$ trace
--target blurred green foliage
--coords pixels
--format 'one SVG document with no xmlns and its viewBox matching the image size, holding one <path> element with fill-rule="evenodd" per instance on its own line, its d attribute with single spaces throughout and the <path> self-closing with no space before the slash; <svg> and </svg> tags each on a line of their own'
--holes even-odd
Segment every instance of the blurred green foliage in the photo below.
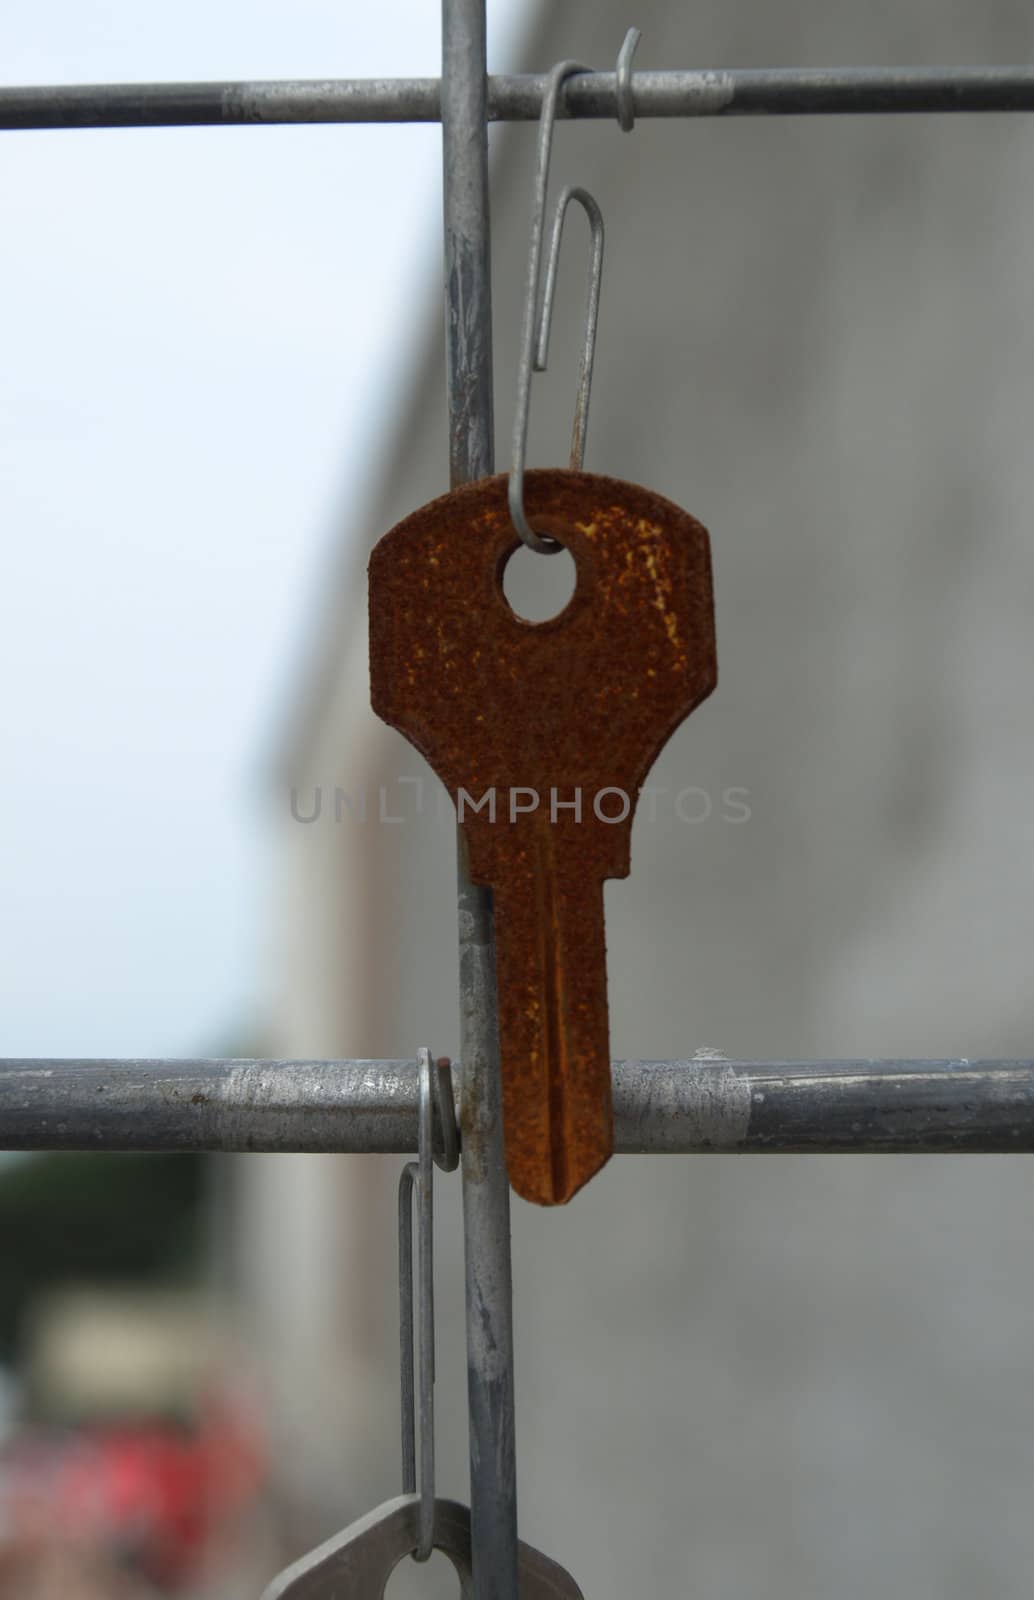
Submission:
<svg viewBox="0 0 1034 1600">
<path fill-rule="evenodd" d="M 145 1283 L 188 1282 L 197 1272 L 201 1253 L 206 1172 L 205 1157 L 191 1155 L 56 1153 L 23 1158 L 0 1169 L 0 1360 L 10 1361 L 16 1353 L 19 1324 L 24 1309 L 37 1292 L 72 1283 Z"/>
</svg>

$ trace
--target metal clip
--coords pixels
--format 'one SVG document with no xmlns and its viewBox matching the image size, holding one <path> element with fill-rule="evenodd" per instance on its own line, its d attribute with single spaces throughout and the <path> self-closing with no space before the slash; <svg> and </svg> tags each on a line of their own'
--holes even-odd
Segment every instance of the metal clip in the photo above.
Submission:
<svg viewBox="0 0 1034 1600">
<path fill-rule="evenodd" d="M 412 1196 L 415 1190 L 418 1205 L 420 1479 L 419 1542 L 413 1554 L 416 1561 L 427 1561 L 434 1546 L 435 1481 L 434 1385 L 435 1377 L 433 1270 L 433 1164 L 452 1171 L 458 1163 L 459 1147 L 449 1058 L 432 1063 L 431 1051 L 421 1047 L 417 1057 L 419 1073 L 418 1161 L 406 1163 L 399 1181 L 398 1204 L 402 1473 L 404 1494 L 417 1493 Z M 434 1152 L 434 1125 L 436 1109 L 442 1136 L 442 1155 Z"/>
<path fill-rule="evenodd" d="M 568 77 L 590 69 L 572 60 L 558 63 L 549 74 L 541 108 L 531 223 L 531 237 L 523 313 L 508 499 L 512 524 L 524 543 L 539 553 L 554 554 L 564 547 L 558 541 L 536 534 L 528 523 L 524 508 L 524 482 L 532 375 L 546 370 L 556 280 L 564 223 L 570 201 L 577 200 L 589 219 L 592 249 L 584 339 L 570 454 L 570 469 L 581 470 L 584 460 L 600 298 L 604 242 L 603 216 L 596 201 L 584 188 L 569 185 L 562 192 L 555 211 L 541 312 L 538 318 L 542 237 L 544 230 L 553 135 L 562 86 Z M 619 124 L 625 132 L 634 128 L 632 60 L 642 34 L 639 29 L 630 28 L 617 59 L 615 82 L 616 107 Z"/>
<path fill-rule="evenodd" d="M 628 30 L 617 60 L 616 75 L 616 96 L 617 118 L 623 132 L 632 132 L 635 125 L 635 117 L 632 76 L 632 65 L 634 56 L 642 36 L 640 29 L 632 27 Z"/>
<path fill-rule="evenodd" d="M 437 1129 L 441 1139 L 441 1152 L 435 1147 L 434 1154 L 435 1164 L 444 1172 L 455 1171 L 459 1162 L 459 1132 L 456 1112 L 450 1059 L 444 1055 L 434 1061 L 434 1110 L 437 1120 Z"/>
<path fill-rule="evenodd" d="M 604 228 L 602 214 L 596 200 L 583 188 L 571 185 L 562 190 L 555 213 L 533 370 L 543 372 L 547 369 L 556 280 L 564 223 L 568 206 L 573 199 L 581 204 L 589 220 L 592 248 L 584 340 L 569 462 L 571 470 L 580 470 L 584 460 L 599 308 L 604 244 Z M 548 541 L 554 547 L 557 541 Z"/>
<path fill-rule="evenodd" d="M 564 547 L 557 541 L 537 535 L 528 524 L 524 509 L 524 480 L 532 372 L 545 371 L 557 268 L 565 214 L 571 199 L 578 200 L 588 214 L 593 242 L 585 336 L 571 450 L 571 467 L 580 469 L 584 456 L 598 314 L 603 252 L 603 218 L 596 201 L 582 188 L 571 186 L 562 193 L 555 214 L 541 317 L 536 328 L 540 281 L 542 237 L 544 230 L 553 133 L 561 88 L 567 76 L 590 69 L 574 61 L 563 61 L 553 67 L 542 100 L 531 224 L 531 237 L 520 346 L 511 469 L 508 487 L 509 510 L 515 529 L 525 544 L 539 553 L 554 554 Z"/>
</svg>

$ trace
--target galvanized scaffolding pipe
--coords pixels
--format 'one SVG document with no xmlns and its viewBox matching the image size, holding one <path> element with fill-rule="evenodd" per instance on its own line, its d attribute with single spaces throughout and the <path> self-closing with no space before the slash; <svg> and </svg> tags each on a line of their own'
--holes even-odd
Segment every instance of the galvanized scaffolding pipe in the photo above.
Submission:
<svg viewBox="0 0 1034 1600">
<path fill-rule="evenodd" d="M 1034 1060 L 876 1060 L 747 1062 L 691 1058 L 672 1061 L 615 1061 L 613 1067 L 616 1150 L 620 1153 L 667 1155 L 706 1152 L 1028 1153 L 1034 1151 Z M 0 1060 L 0 1150 L 245 1151 L 409 1154 L 417 1149 L 418 1075 L 416 1061 L 56 1060 Z M 465 1075 L 454 1067 L 458 1094 Z"/>
<path fill-rule="evenodd" d="M 504 1161 L 492 892 L 469 881 L 463 832 L 457 829 L 460 1035 L 463 1066 L 460 1097 L 473 1588 L 476 1600 L 518 1600 L 514 1374 L 509 1190 Z M 454 488 L 493 472 L 493 367 L 487 123 L 487 53 L 485 0 L 443 0 L 441 96 L 449 480 Z"/>
<path fill-rule="evenodd" d="M 441 88 L 438 78 L 305 80 L 8 87 L 0 89 L 0 128 L 11 129 L 439 121 Z M 635 117 L 688 117 L 841 114 L 1021 112 L 1034 110 L 1034 67 L 982 67 L 965 68 L 806 68 L 636 71 L 632 80 Z M 489 121 L 537 121 L 547 78 L 543 75 L 503 75 L 487 79 L 487 115 Z M 618 109 L 615 72 L 582 73 L 567 85 L 560 115 L 615 120 Z"/>
</svg>

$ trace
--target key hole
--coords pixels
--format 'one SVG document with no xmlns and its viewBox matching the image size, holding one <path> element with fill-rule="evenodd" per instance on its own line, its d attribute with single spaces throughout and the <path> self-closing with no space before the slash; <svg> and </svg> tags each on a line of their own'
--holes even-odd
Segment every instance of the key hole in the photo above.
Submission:
<svg viewBox="0 0 1034 1600">
<path fill-rule="evenodd" d="M 395 1568 L 384 1591 L 386 1600 L 454 1600 L 460 1589 L 459 1579 L 451 1561 L 438 1551 L 433 1551 L 426 1562 L 418 1563 L 407 1557 Z"/>
<path fill-rule="evenodd" d="M 546 556 L 528 549 L 523 543 L 507 560 L 503 574 L 503 593 L 513 613 L 527 622 L 540 623 L 552 619 L 563 611 L 573 596 L 577 580 L 577 567 L 567 548 Z"/>
</svg>

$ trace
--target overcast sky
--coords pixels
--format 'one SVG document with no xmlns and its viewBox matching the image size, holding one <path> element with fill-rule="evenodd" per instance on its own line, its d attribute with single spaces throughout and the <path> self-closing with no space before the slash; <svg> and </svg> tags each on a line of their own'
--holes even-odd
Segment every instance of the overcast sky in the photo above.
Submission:
<svg viewBox="0 0 1034 1600">
<path fill-rule="evenodd" d="M 0 366 L 0 669 L 4 707 L 0 799 L 0 1055 L 182 1055 L 223 1047 L 253 1013 L 268 909 L 259 782 L 345 496 L 360 485 L 368 452 L 408 371 L 406 352 L 439 262 L 440 150 L 435 127 L 247 128 L 0 133 L 2 351 Z M 8 0 L 0 12 L 0 69 L 7 83 L 438 74 L 440 8 L 429 0 L 381 0 L 369 7 L 319 0 Z M 492 61 L 507 57 L 516 0 L 496 0 L 489 8 Z"/>
</svg>

